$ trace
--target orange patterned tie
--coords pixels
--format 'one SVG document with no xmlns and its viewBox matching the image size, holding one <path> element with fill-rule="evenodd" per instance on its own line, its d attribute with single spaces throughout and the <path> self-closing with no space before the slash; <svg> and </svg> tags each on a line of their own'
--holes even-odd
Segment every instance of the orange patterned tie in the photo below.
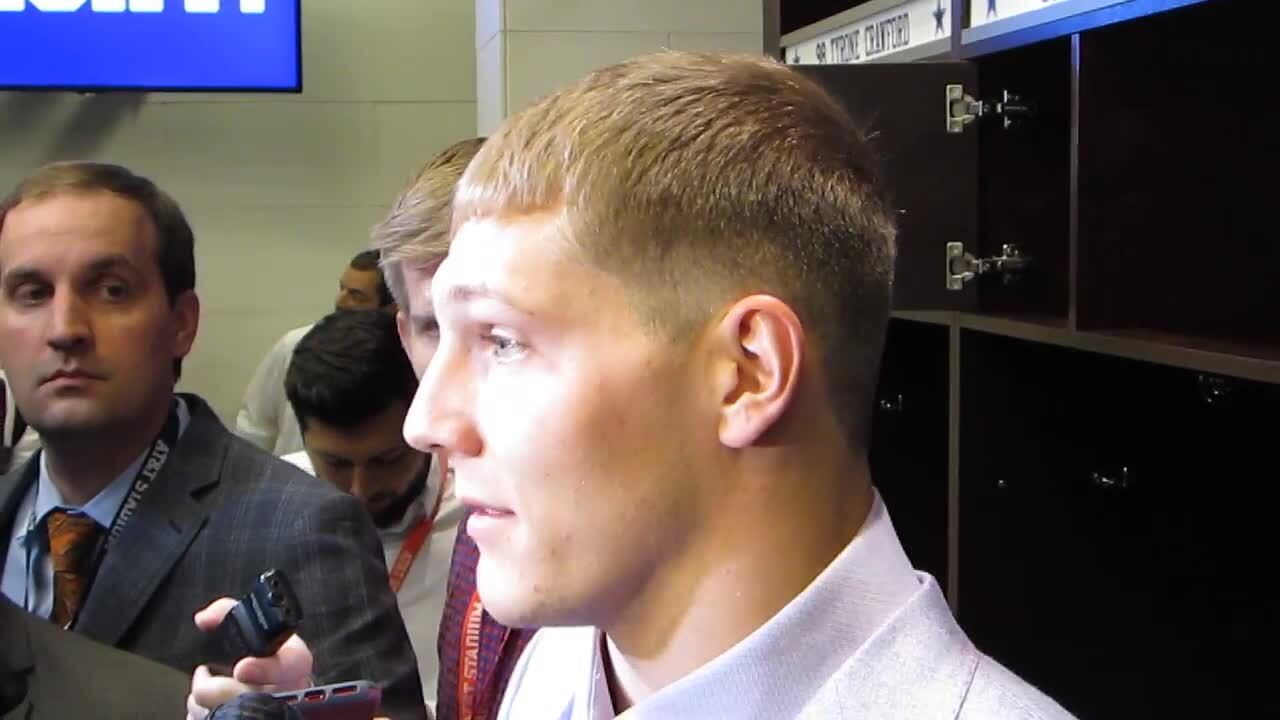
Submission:
<svg viewBox="0 0 1280 720">
<path fill-rule="evenodd" d="M 98 523 L 87 515 L 67 513 L 63 510 L 54 510 L 48 516 L 47 525 L 53 569 L 54 589 L 53 607 L 50 619 L 58 626 L 65 627 L 76 615 L 84 598 L 89 579 L 84 573 L 89 570 L 88 565 L 100 532 Z"/>
</svg>

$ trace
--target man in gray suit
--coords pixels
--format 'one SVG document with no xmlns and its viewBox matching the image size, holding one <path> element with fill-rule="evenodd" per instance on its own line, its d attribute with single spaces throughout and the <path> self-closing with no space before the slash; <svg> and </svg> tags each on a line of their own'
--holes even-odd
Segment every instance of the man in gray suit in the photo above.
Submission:
<svg viewBox="0 0 1280 720">
<path fill-rule="evenodd" d="M 191 620 L 195 612 L 219 596 L 240 597 L 263 571 L 275 567 L 290 576 L 303 608 L 301 629 L 314 645 L 314 682 L 369 679 L 383 685 L 386 707 L 398 717 L 423 716 L 416 665 L 371 520 L 359 502 L 231 435 L 199 396 L 174 392 L 183 359 L 194 343 L 199 320 L 192 233 L 177 203 L 148 180 L 116 165 L 62 162 L 39 169 L 0 204 L 0 357 L 20 411 L 45 442 L 42 453 L 0 480 L 0 591 L 22 608 L 98 640 L 189 673 L 204 663 L 237 661 L 214 648 Z"/>
<path fill-rule="evenodd" d="M 5 598 L 0 598 L 0 677 L 0 720 L 63 720 L 71 718 L 129 718 L 137 720 L 168 720 L 177 716 L 183 706 L 188 678 L 172 668 L 106 646 L 77 634 L 66 632 L 40 618 L 25 612 Z"/>
</svg>

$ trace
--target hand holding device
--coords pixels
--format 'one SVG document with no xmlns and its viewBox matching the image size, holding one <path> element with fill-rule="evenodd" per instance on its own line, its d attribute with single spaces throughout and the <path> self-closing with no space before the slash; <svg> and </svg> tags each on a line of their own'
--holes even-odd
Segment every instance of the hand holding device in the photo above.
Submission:
<svg viewBox="0 0 1280 720">
<path fill-rule="evenodd" d="M 289 637 L 295 632 L 302 617 L 301 606 L 286 575 L 282 571 L 273 569 L 264 572 L 250 590 L 224 617 L 213 633 L 214 651 L 222 657 L 231 658 L 233 663 L 244 657 L 269 657 L 275 654 Z M 217 667 L 211 664 L 210 668 L 215 674 L 230 675 L 230 667 Z"/>
</svg>

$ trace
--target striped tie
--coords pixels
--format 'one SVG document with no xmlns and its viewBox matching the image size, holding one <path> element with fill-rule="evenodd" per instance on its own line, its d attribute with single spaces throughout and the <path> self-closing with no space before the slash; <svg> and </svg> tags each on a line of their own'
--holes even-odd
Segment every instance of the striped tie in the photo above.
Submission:
<svg viewBox="0 0 1280 720">
<path fill-rule="evenodd" d="M 47 525 L 53 569 L 53 583 L 54 595 L 51 621 L 61 627 L 66 627 L 80 609 L 88 584 L 89 561 L 98 540 L 100 528 L 96 521 L 86 515 L 69 513 L 63 510 L 54 510 L 48 516 Z"/>
</svg>

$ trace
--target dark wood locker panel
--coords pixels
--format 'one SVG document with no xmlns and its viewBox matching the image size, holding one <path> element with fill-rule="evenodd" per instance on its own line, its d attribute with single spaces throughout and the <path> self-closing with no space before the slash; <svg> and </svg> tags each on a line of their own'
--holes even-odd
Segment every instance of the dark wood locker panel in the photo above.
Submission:
<svg viewBox="0 0 1280 720">
<path fill-rule="evenodd" d="M 817 80 L 843 103 L 857 123 L 872 135 L 872 144 L 881 160 L 883 174 L 899 216 L 899 238 L 894 300 L 894 310 L 957 310 L 975 308 L 975 289 L 949 290 L 946 284 L 946 244 L 954 240 L 973 248 L 976 233 L 977 203 L 976 196 L 977 133 L 946 133 L 946 87 L 951 84 L 975 87 L 975 68 L 964 62 L 935 63 L 798 66 L 797 70 Z"/>
<path fill-rule="evenodd" d="M 948 462 L 948 418 L 949 328 L 941 325 L 897 319 L 890 324 L 873 416 L 870 461 L 872 477 L 889 510 L 892 522 L 914 567 L 933 575 L 947 592 Z"/>
<path fill-rule="evenodd" d="M 1280 492 L 1263 478 L 1274 475 L 1274 463 L 1264 464 L 1280 434 L 1280 388 L 968 331 L 962 337 L 959 581 L 958 595 L 960 623 L 982 649 L 1049 693 L 1078 716 L 1092 718 L 1173 718 L 1247 716 L 1265 702 L 1266 684 L 1260 651 L 1278 639 L 1276 607 L 1257 576 L 1274 564 L 1270 519 Z"/>
<path fill-rule="evenodd" d="M 995 273 L 976 277 L 979 312 L 1065 327 L 1068 315 L 1070 198 L 1071 39 L 1061 38 L 1037 45 L 976 59 L 979 92 L 974 97 L 987 103 L 989 111 L 965 131 L 979 136 L 978 183 L 978 232 L 976 246 L 969 251 L 977 257 L 998 257 L 1009 244 L 1031 260 L 1023 272 L 1007 275 Z M 995 111 L 997 104 L 1006 103 L 1006 92 L 1017 98 L 1006 107 L 1026 107 L 1030 114 Z"/>
<path fill-rule="evenodd" d="M 876 131 L 903 222 L 895 311 L 873 425 L 872 468 L 914 562 L 948 583 L 961 624 L 980 647 L 1084 718 L 1257 717 L 1270 710 L 1271 648 L 1280 638 L 1280 604 L 1263 591 L 1275 562 L 1276 452 L 1280 423 L 1280 244 L 1269 239 L 1280 181 L 1267 165 L 1280 151 L 1270 112 L 1278 65 L 1269 37 L 1280 24 L 1280 3 L 1227 0 L 1129 0 L 1102 7 L 1072 1 L 1082 12 L 966 43 L 954 36 L 951 57 L 968 58 L 962 90 L 986 110 L 954 134 L 928 119 L 938 73 L 947 79 L 955 62 L 920 62 L 922 80 L 900 89 L 901 66 L 806 67 Z M 1032 262 L 1007 279 L 997 272 L 969 279 L 961 292 L 945 291 L 938 253 L 949 242 L 963 242 L 970 256 L 993 259 L 1015 244 Z M 932 490 L 945 453 L 950 495 L 941 513 Z M 937 560 L 943 513 L 950 524 L 945 564 Z M 1006 90 L 1018 96 L 1011 123 L 1000 107 Z M 943 402 L 951 411 L 944 444 L 937 429 Z"/>
<path fill-rule="evenodd" d="M 1154 580 L 1148 594 L 1153 643 L 1150 652 L 1161 689 L 1150 698 L 1152 717 L 1256 717 L 1269 714 L 1276 665 L 1271 651 L 1280 640 L 1280 608 L 1270 582 L 1276 563 L 1276 508 L 1280 506 L 1280 487 L 1276 486 L 1276 450 L 1280 435 L 1280 386 L 1182 370 L 1168 372 L 1159 387 L 1169 400 L 1158 408 L 1169 413 L 1169 434 L 1154 447 L 1157 469 L 1144 494 L 1150 524 L 1144 529 L 1151 544 L 1144 559 Z"/>
<path fill-rule="evenodd" d="M 1141 560 L 1142 529 L 1132 516 L 1141 513 L 1141 502 L 1133 488 L 1134 478 L 1146 475 L 1145 457 L 1134 443 L 1134 435 L 1156 430 L 1139 421 L 1147 410 L 1138 387 L 1127 387 L 1104 367 L 1106 358 L 984 333 L 964 332 L 962 342 L 959 570 L 959 620 L 978 646 L 1082 718 L 1145 717 L 1153 688 L 1148 653 L 1151 629 L 1146 619 L 1151 604 L 1144 589 L 1151 584 Z"/>
<path fill-rule="evenodd" d="M 1280 177 L 1273 166 L 1280 150 L 1274 117 L 1277 78 L 1273 36 L 1280 21 L 1280 6 L 1272 2 L 1216 0 L 1080 36 L 1079 131 L 1079 326 L 1083 329 L 1114 333 L 1173 345 L 1280 361 L 1280 243 L 1275 242 L 1275 210 L 1280 194 Z"/>
</svg>

